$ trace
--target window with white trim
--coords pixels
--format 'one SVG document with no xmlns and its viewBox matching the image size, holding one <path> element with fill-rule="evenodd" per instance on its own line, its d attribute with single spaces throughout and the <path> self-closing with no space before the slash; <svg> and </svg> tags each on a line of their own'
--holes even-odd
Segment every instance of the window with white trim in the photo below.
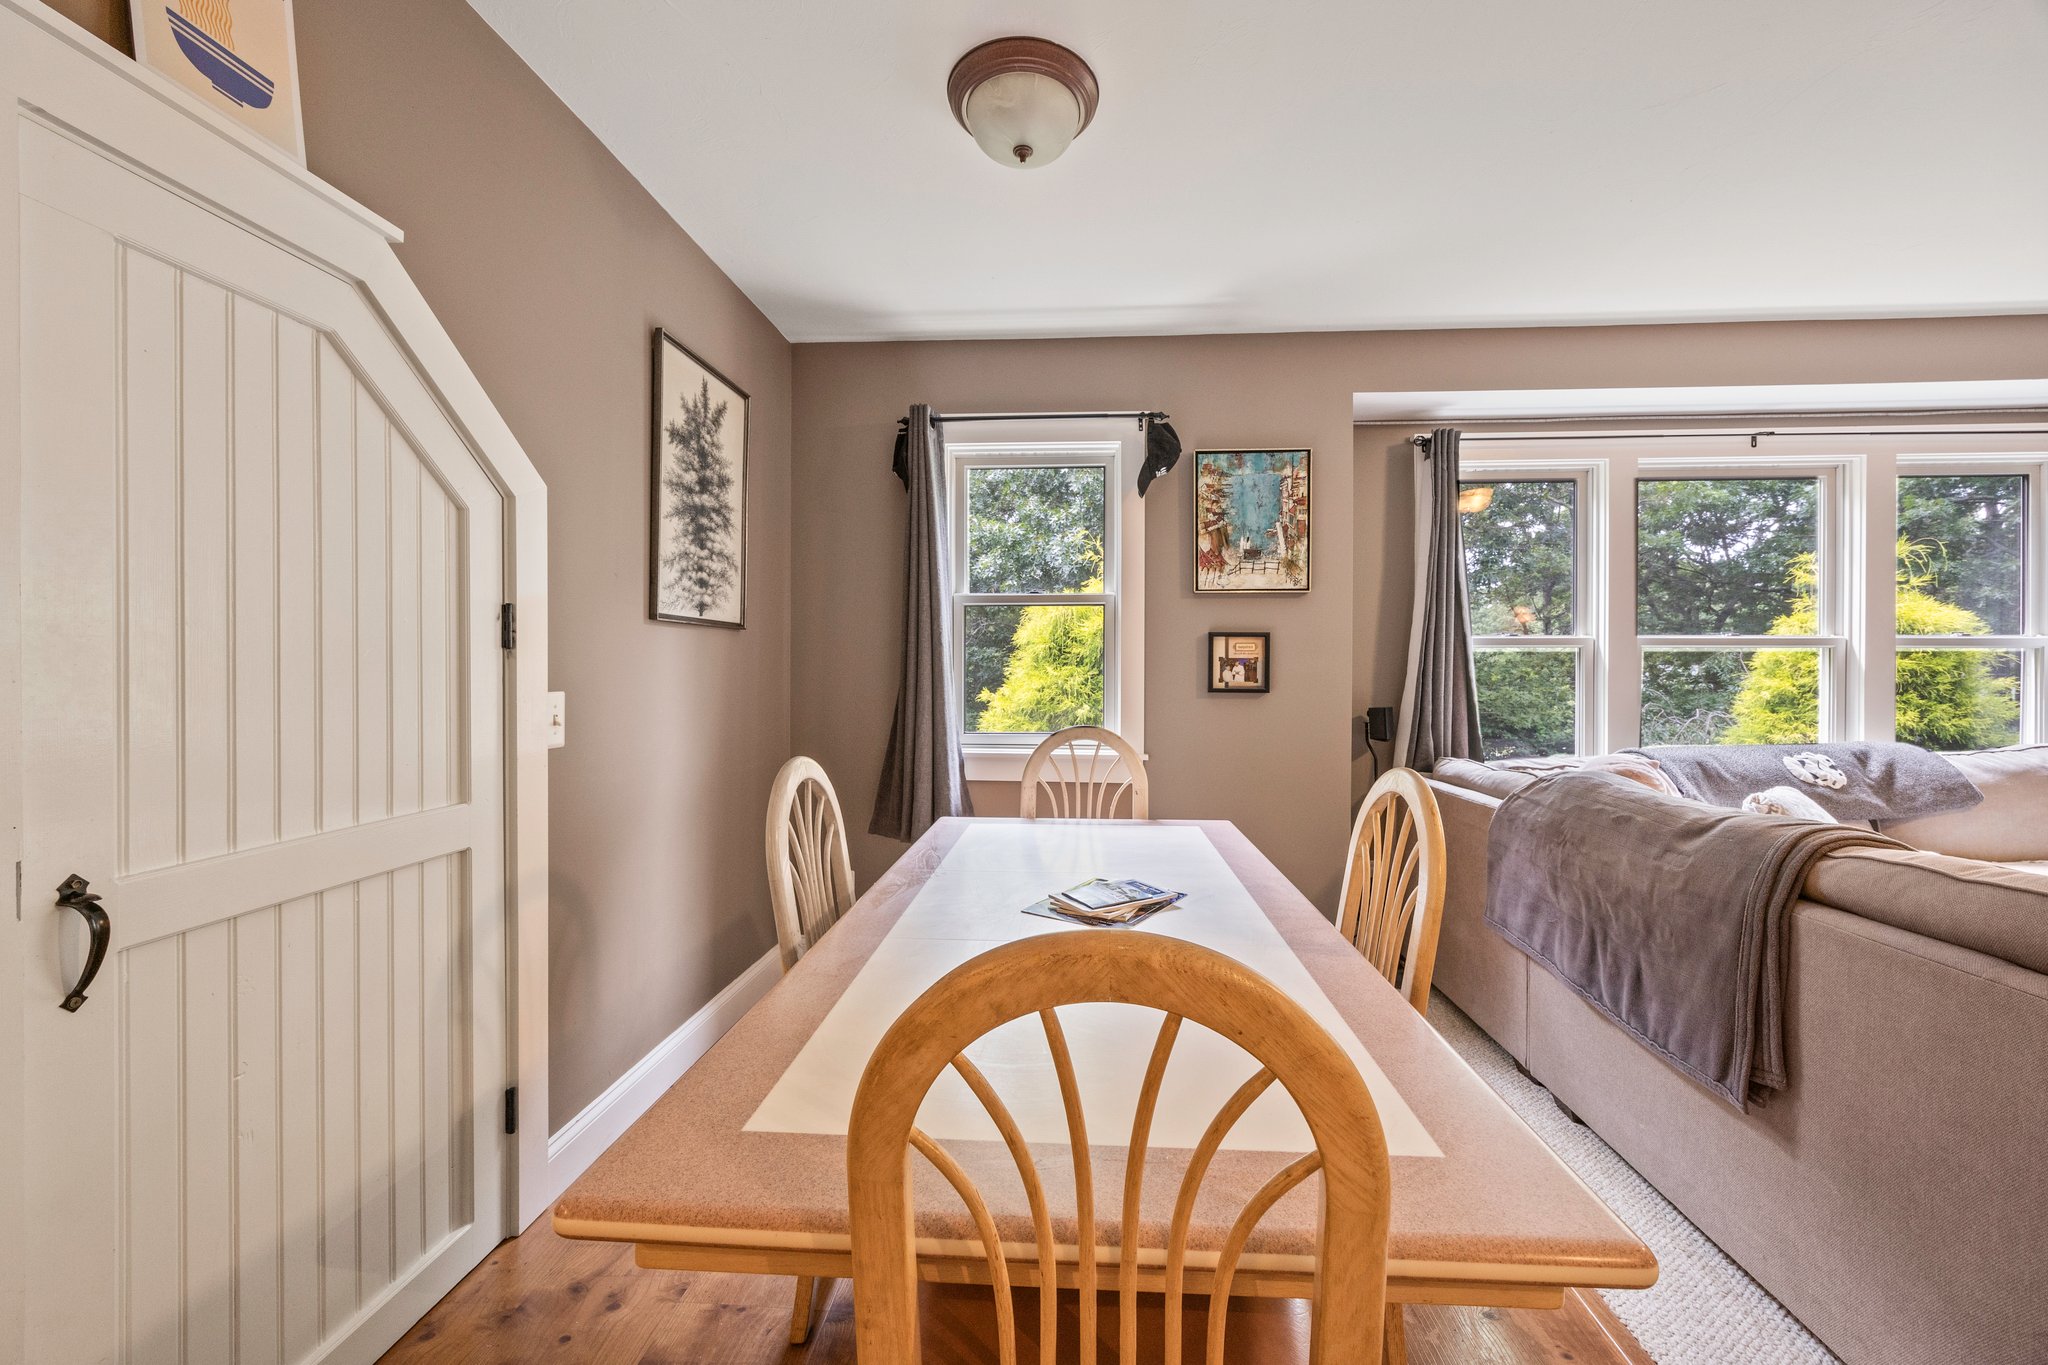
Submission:
<svg viewBox="0 0 2048 1365">
<path fill-rule="evenodd" d="M 1793 431 L 1761 437 L 1708 432 L 1676 439 L 1465 438 L 1459 509 L 1465 540 L 1483 741 L 1486 757 L 1608 752 L 1640 743 L 1783 743 L 1896 738 L 1945 751 L 2048 739 L 2048 594 L 2048 528 L 2038 510 L 2048 463 L 2040 435 L 1989 431 L 1979 436 Z"/>
<path fill-rule="evenodd" d="M 951 430 L 983 439 L 946 441 L 954 578 L 953 686 L 960 703 L 970 778 L 986 780 L 1018 777 L 1023 759 L 1046 733 L 1072 725 L 1103 725 L 1142 745 L 1142 625 L 1134 606 L 1141 574 L 1141 507 L 1124 457 L 1129 434 L 1120 425 L 1096 427 L 1067 421 L 1041 424 L 960 424 Z"/>
</svg>

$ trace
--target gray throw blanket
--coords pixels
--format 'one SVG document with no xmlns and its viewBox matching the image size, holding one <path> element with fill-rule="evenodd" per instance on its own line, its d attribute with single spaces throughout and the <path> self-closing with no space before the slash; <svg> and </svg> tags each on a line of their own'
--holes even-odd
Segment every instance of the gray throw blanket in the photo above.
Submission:
<svg viewBox="0 0 2048 1365">
<path fill-rule="evenodd" d="M 1487 922 L 1647 1047 L 1739 1109 L 1787 1085 L 1783 1026 L 1786 936 L 1790 910 L 1812 863 L 1823 854 L 1858 845 L 1900 847 L 1895 841 L 1859 828 L 1740 812 L 1669 797 L 1605 772 L 1567 772 L 1537 781 L 1505 798 L 1494 816 L 1490 834 Z"/>
<path fill-rule="evenodd" d="M 1656 760 L 1686 796 L 1715 806 L 1740 807 L 1747 796 L 1774 786 L 1790 785 L 1808 795 L 1838 820 L 1905 821 L 1975 806 L 1983 795 L 1951 761 L 1916 746 L 1899 743 L 1818 743 L 1807 745 L 1651 746 L 1623 751 Z"/>
</svg>

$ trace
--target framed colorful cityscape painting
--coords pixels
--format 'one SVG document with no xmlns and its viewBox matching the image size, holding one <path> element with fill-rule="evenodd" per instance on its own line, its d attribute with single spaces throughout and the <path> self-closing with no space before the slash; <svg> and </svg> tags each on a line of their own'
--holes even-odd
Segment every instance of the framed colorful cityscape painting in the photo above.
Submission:
<svg viewBox="0 0 2048 1365">
<path fill-rule="evenodd" d="M 305 161 L 291 0 L 130 0 L 136 58 L 196 95 L 202 102 L 250 127 L 300 161 Z"/>
<path fill-rule="evenodd" d="M 1202 450 L 1194 453 L 1195 591 L 1225 593 L 1305 593 L 1310 585 L 1310 452 L 1306 450 Z"/>
</svg>

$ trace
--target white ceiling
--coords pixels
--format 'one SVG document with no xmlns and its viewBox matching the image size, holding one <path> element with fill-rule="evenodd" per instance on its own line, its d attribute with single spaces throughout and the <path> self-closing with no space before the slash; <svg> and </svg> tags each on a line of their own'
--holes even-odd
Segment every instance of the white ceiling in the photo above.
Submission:
<svg viewBox="0 0 2048 1365">
<path fill-rule="evenodd" d="M 2048 311 L 2048 0 L 1133 0 L 736 0 L 470 0 L 792 340 L 1177 333 Z M 943 91 L 950 64 L 972 44 L 1013 32 L 1055 38 L 1087 57 L 1103 84 L 1097 120 L 1060 161 L 1022 173 L 989 162 L 952 120 Z"/>
</svg>

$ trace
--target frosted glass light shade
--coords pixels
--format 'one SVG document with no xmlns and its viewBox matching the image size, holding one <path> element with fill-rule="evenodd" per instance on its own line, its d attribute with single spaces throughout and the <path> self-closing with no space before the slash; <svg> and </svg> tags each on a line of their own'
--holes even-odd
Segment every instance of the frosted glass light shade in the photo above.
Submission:
<svg viewBox="0 0 2048 1365">
<path fill-rule="evenodd" d="M 1011 168 L 1032 169 L 1057 159 L 1094 118 L 1100 90 L 1094 73 L 1077 53 L 1047 39 L 1017 35 L 990 40 L 966 52 L 955 64 L 947 79 L 947 101 L 956 119 L 990 158 Z"/>
<path fill-rule="evenodd" d="M 1083 113 L 1080 102 L 1066 86 L 1051 77 L 1032 71 L 1010 71 L 991 77 L 973 88 L 965 100 L 961 119 L 982 150 L 994 160 L 1014 168 L 1031 169 L 1050 163 L 1064 152 L 1083 126 Z"/>
</svg>

